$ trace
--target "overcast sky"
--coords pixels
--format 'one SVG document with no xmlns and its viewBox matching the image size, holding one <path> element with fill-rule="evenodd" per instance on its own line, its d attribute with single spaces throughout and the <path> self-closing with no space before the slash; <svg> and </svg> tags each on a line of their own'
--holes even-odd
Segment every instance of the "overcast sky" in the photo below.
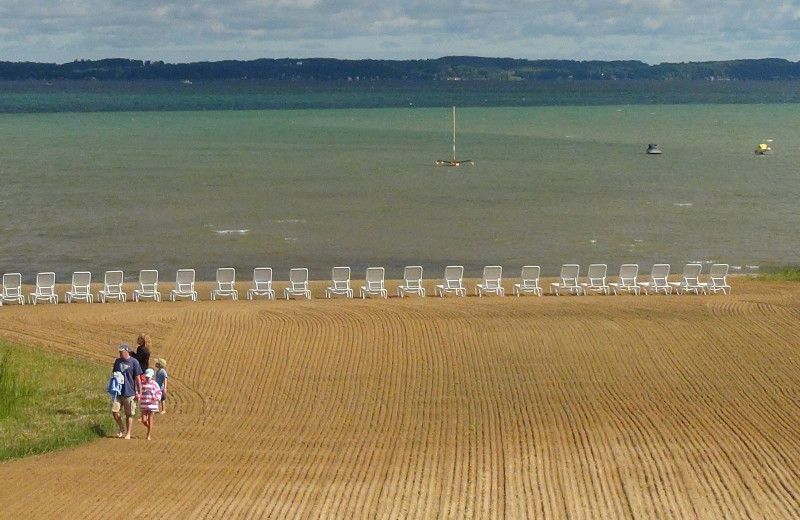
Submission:
<svg viewBox="0 0 800 520">
<path fill-rule="evenodd" d="M 328 57 L 346 59 L 421 59 L 455 55 L 541 59 L 634 59 L 649 63 L 777 57 L 800 61 L 800 1 L 679 0 L 205 0 L 0 0 L 0 61 L 68 62 L 75 59 L 126 58 L 172 62 L 213 61 L 231 59 Z"/>
</svg>

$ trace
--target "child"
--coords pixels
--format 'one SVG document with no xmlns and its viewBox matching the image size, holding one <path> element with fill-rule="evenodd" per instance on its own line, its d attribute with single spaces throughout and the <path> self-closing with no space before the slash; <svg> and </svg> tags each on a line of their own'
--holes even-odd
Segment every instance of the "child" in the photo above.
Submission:
<svg viewBox="0 0 800 520">
<path fill-rule="evenodd" d="M 151 440 L 151 435 L 153 416 L 155 412 L 158 412 L 161 395 L 161 390 L 157 383 L 153 379 L 155 374 L 152 368 L 148 368 L 145 372 L 146 381 L 142 385 L 142 389 L 140 401 L 140 405 L 142 416 L 141 422 L 147 427 L 147 441 Z"/>
<path fill-rule="evenodd" d="M 165 412 L 165 401 L 167 396 L 168 376 L 166 369 L 166 360 L 163 358 L 158 358 L 155 365 L 158 369 L 155 375 L 155 379 L 162 392 L 159 404 L 159 413 L 164 414 Z"/>
</svg>

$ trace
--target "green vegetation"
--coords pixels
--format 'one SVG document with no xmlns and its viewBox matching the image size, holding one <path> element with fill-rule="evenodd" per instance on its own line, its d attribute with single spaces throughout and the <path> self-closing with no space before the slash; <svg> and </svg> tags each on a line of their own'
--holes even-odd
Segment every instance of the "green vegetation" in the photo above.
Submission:
<svg viewBox="0 0 800 520">
<path fill-rule="evenodd" d="M 17 417 L 22 409 L 31 402 L 34 392 L 34 387 L 21 378 L 17 368 L 9 356 L 0 357 L 0 420 L 12 417 Z"/>
<path fill-rule="evenodd" d="M 781 281 L 800 282 L 800 267 L 794 266 L 789 266 L 773 271 L 771 271 L 761 274 L 758 278 L 765 281 Z"/>
<path fill-rule="evenodd" d="M 170 64 L 159 61 L 147 61 L 119 58 L 96 60 L 77 60 L 63 64 L 21 62 L 0 62 L 0 79 L 17 81 L 36 80 L 89 80 L 112 81 L 163 80 L 169 81 L 262 80 L 291 82 L 300 81 L 401 81 L 484 80 L 517 81 L 587 80 L 598 81 L 630 80 L 800 80 L 800 63 L 777 58 L 649 64 L 636 60 L 588 61 L 543 59 L 537 60 L 467 56 L 449 56 L 434 59 L 412 60 L 347 60 L 324 58 L 235 60 Z"/>
<path fill-rule="evenodd" d="M 112 429 L 113 421 L 108 410 L 109 397 L 105 390 L 109 371 L 107 367 L 29 348 L 0 342 L 0 461 L 48 452 L 85 443 L 103 436 Z"/>
</svg>

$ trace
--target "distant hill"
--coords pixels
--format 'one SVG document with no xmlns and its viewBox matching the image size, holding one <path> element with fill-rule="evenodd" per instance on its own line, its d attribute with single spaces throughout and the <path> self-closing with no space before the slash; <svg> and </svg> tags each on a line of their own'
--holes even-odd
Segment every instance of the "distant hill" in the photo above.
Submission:
<svg viewBox="0 0 800 520">
<path fill-rule="evenodd" d="M 0 62 L 0 80 L 116 80 L 120 81 L 155 80 L 179 81 L 244 79 L 286 81 L 429 81 L 485 80 L 498 81 L 629 80 L 728 80 L 791 81 L 800 79 L 800 63 L 778 58 L 699 62 L 665 63 L 649 65 L 639 61 L 603 61 L 537 60 L 459 56 L 422 60 L 345 60 L 321 58 L 237 60 L 175 64 L 119 58 L 98 60 L 78 60 L 64 64 L 21 62 Z"/>
</svg>

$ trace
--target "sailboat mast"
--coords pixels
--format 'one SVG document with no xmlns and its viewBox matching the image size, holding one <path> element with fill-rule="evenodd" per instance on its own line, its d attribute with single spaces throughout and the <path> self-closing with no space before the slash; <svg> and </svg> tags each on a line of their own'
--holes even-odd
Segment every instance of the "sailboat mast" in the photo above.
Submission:
<svg viewBox="0 0 800 520">
<path fill-rule="evenodd" d="M 453 136 L 453 162 L 457 161 L 456 160 L 456 116 L 455 114 L 456 108 L 454 105 L 452 108 Z"/>
</svg>

